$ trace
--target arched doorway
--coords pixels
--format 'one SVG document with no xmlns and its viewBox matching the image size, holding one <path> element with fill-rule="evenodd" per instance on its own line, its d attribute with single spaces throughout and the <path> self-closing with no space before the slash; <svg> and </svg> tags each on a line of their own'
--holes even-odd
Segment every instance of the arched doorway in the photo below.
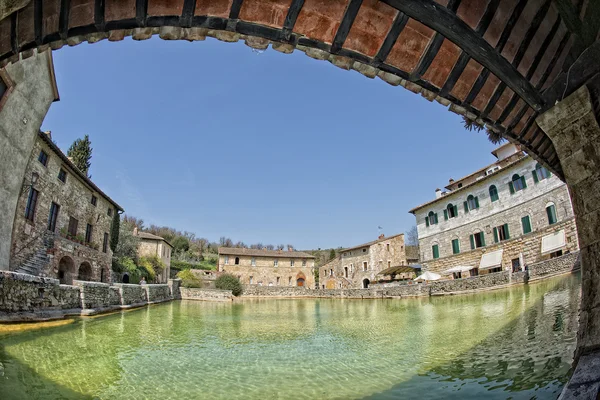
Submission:
<svg viewBox="0 0 600 400">
<path fill-rule="evenodd" d="M 335 289 L 335 284 L 336 284 L 335 280 L 331 279 L 329 279 L 326 283 L 326 288 L 329 289 Z"/>
<path fill-rule="evenodd" d="M 86 281 L 92 281 L 92 269 L 91 265 L 87 262 L 83 262 L 80 266 L 78 271 L 77 280 Z"/>
<path fill-rule="evenodd" d="M 347 279 L 348 277 L 348 267 L 344 267 L 344 275 Z"/>
<path fill-rule="evenodd" d="M 298 287 L 302 287 L 306 285 L 305 284 L 306 276 L 302 273 L 301 272 L 297 274 L 296 278 L 296 282 Z"/>
<path fill-rule="evenodd" d="M 130 279 L 129 274 L 127 273 L 125 273 L 122 278 L 122 283 L 129 283 Z"/>
<path fill-rule="evenodd" d="M 367 289 L 369 287 L 370 281 L 370 280 L 366 278 L 364 279 L 363 279 L 362 283 L 362 287 L 363 289 Z"/>
<path fill-rule="evenodd" d="M 60 280 L 60 284 L 64 284 L 71 285 L 72 283 L 75 266 L 74 262 L 69 256 L 65 256 L 60 259 L 59 263 L 58 274 L 57 278 Z"/>
</svg>

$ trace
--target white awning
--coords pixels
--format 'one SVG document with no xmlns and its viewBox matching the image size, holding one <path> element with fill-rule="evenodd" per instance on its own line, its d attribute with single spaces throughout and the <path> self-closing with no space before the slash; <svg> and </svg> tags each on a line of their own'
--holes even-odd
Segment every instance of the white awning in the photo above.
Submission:
<svg viewBox="0 0 600 400">
<path fill-rule="evenodd" d="M 547 235 L 542 238 L 541 251 L 542 254 L 545 254 L 557 251 L 564 247 L 566 245 L 565 234 L 565 230 L 561 230 L 554 233 Z"/>
<path fill-rule="evenodd" d="M 476 267 L 470 266 L 458 266 L 451 268 L 443 272 L 445 274 L 449 274 L 466 272 L 471 270 L 475 268 Z"/>
<path fill-rule="evenodd" d="M 502 262 L 503 249 L 501 249 L 496 251 L 483 254 L 480 263 L 479 269 L 482 270 L 494 268 L 501 266 Z"/>
</svg>

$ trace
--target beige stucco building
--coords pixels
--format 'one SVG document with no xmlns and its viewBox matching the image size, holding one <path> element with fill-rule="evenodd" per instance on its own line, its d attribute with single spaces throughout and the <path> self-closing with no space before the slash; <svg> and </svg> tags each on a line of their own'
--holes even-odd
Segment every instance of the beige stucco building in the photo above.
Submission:
<svg viewBox="0 0 600 400">
<path fill-rule="evenodd" d="M 404 233 L 388 237 L 381 235 L 377 240 L 342 250 L 339 256 L 319 268 L 319 283 L 322 289 L 359 288 L 366 288 L 372 283 L 382 278 L 377 275 L 386 269 L 408 264 L 404 242 Z"/>
<path fill-rule="evenodd" d="M 238 277 L 243 284 L 248 285 L 275 286 L 296 286 L 310 288 L 315 288 L 314 269 L 315 257 L 307 253 L 298 251 L 267 250 L 219 247 L 218 271 L 228 273 Z"/>
<path fill-rule="evenodd" d="M 174 247 L 166 240 L 159 236 L 145 232 L 140 232 L 136 227 L 134 230 L 134 236 L 138 237 L 140 240 L 138 248 L 138 255 L 141 257 L 151 257 L 156 256 L 162 261 L 164 268 L 161 274 L 157 276 L 157 283 L 167 283 L 170 275 L 171 254 Z"/>
<path fill-rule="evenodd" d="M 457 278 L 507 270 L 521 270 L 530 264 L 579 250 L 574 214 L 567 185 L 510 142 L 491 152 L 496 158 L 495 162 L 457 181 L 451 179 L 445 192 L 436 189 L 436 198 L 411 210 L 416 217 L 423 269 L 439 273 L 446 277 Z"/>
<path fill-rule="evenodd" d="M 47 277 L 58 278 L 63 283 L 70 284 L 73 279 L 108 282 L 112 280 L 111 272 L 112 252 L 109 245 L 113 215 L 124 210 L 103 192 L 83 173 L 79 170 L 53 142 L 50 133 L 39 132 L 28 162 L 14 220 L 11 248 L 10 269 L 14 271 Z"/>
</svg>

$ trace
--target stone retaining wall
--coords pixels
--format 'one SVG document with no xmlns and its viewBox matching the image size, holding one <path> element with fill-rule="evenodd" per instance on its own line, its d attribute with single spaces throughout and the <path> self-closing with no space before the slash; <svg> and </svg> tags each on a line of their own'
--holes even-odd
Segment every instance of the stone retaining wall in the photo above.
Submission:
<svg viewBox="0 0 600 400">
<path fill-rule="evenodd" d="M 141 285 L 135 284 L 116 283 L 112 284 L 119 289 L 120 299 L 120 305 L 127 306 L 143 304 L 147 302 L 147 296 L 146 291 Z"/>
<path fill-rule="evenodd" d="M 148 303 L 153 303 L 166 301 L 171 299 L 170 290 L 169 286 L 166 284 L 153 284 L 151 285 L 142 285 L 141 287 L 145 290 Z"/>
<path fill-rule="evenodd" d="M 171 298 L 174 299 L 181 299 L 180 286 L 181 288 L 181 279 L 176 278 L 178 279 L 169 279 L 167 284 L 169 288 Z"/>
<path fill-rule="evenodd" d="M 73 285 L 80 288 L 81 309 L 99 309 L 119 305 L 120 303 L 117 298 L 111 295 L 110 285 L 105 283 L 74 280 Z"/>
<path fill-rule="evenodd" d="M 231 290 L 225 290 L 202 288 L 186 288 L 182 287 L 180 290 L 181 294 L 181 299 L 186 300 L 214 301 L 232 301 L 234 297 Z"/>
<path fill-rule="evenodd" d="M 581 266 L 580 253 L 581 252 L 577 251 L 558 257 L 549 260 L 534 264 L 528 265 L 529 280 L 535 280 L 544 277 L 563 273 L 580 269 Z"/>
<path fill-rule="evenodd" d="M 245 285 L 242 297 L 308 297 L 331 298 L 353 298 L 357 299 L 372 298 L 395 297 L 404 297 L 425 296 L 429 295 L 428 285 L 420 284 L 406 285 L 394 287 L 384 288 L 354 289 L 310 289 L 299 287 L 256 286 Z"/>
<path fill-rule="evenodd" d="M 59 310 L 79 307 L 79 288 L 59 284 L 59 280 L 50 278 L 43 278 L 30 275 L 6 271 L 0 271 L 0 312 L 6 313 L 19 312 L 29 312 L 36 309 Z"/>
</svg>

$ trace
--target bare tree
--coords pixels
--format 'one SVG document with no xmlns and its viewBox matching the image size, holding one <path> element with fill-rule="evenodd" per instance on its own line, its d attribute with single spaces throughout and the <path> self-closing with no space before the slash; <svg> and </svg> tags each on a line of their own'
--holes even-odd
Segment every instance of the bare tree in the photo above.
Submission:
<svg viewBox="0 0 600 400">
<path fill-rule="evenodd" d="M 276 247 L 271 244 L 269 244 L 265 246 L 267 250 L 274 250 L 275 248 Z"/>
<path fill-rule="evenodd" d="M 286 247 L 282 244 L 281 244 L 277 246 L 277 250 L 282 250 Z"/>
<path fill-rule="evenodd" d="M 405 243 L 406 245 L 417 246 L 418 246 L 419 242 L 418 241 L 418 231 L 416 225 L 414 225 L 406 232 L 406 236 Z"/>
</svg>

